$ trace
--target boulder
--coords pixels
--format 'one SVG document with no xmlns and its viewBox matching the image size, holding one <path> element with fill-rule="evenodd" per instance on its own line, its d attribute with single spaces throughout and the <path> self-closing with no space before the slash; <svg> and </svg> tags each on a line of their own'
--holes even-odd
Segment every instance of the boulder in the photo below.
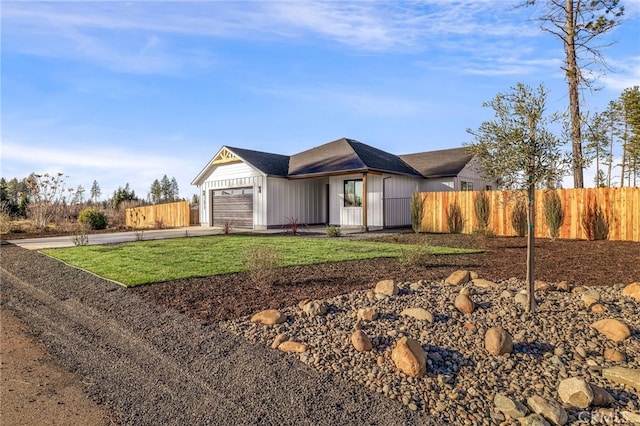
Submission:
<svg viewBox="0 0 640 426">
<path fill-rule="evenodd" d="M 519 419 L 525 417 L 529 412 L 526 406 L 521 403 L 506 396 L 498 392 L 494 397 L 493 401 L 496 408 L 503 413 L 506 414 L 515 419 Z"/>
<path fill-rule="evenodd" d="M 397 368 L 407 375 L 413 377 L 421 377 L 425 375 L 426 371 L 426 355 L 424 350 L 420 344 L 416 340 L 405 337 L 398 340 L 391 354 L 391 358 Z"/>
<path fill-rule="evenodd" d="M 622 362 L 626 361 L 626 355 L 623 353 L 615 349 L 609 348 L 608 348 L 604 350 L 604 356 L 605 360 L 615 362 Z"/>
<path fill-rule="evenodd" d="M 289 336 L 285 333 L 279 333 L 275 338 L 271 345 L 272 349 L 277 349 L 280 345 L 281 344 L 286 341 L 289 340 Z"/>
<path fill-rule="evenodd" d="M 606 306 L 599 302 L 598 302 L 591 304 L 588 308 L 589 311 L 593 313 L 600 314 L 604 314 L 607 310 Z"/>
<path fill-rule="evenodd" d="M 519 422 L 521 426 L 550 426 L 550 425 L 549 421 L 548 423 L 545 418 L 538 414 L 534 413 L 526 417 L 519 419 Z"/>
<path fill-rule="evenodd" d="M 305 344 L 298 342 L 289 340 L 282 343 L 278 346 L 278 349 L 284 352 L 287 352 L 292 353 L 290 352 L 301 353 L 306 352 L 308 348 Z"/>
<path fill-rule="evenodd" d="M 630 297 L 636 300 L 636 301 L 640 302 L 640 282 L 635 282 L 628 285 L 622 290 L 622 294 L 625 296 Z"/>
<path fill-rule="evenodd" d="M 492 355 L 497 356 L 509 353 L 513 350 L 513 341 L 511 336 L 504 328 L 497 326 L 489 329 L 485 334 L 485 347 L 488 353 Z"/>
<path fill-rule="evenodd" d="M 545 281 L 534 280 L 534 291 L 549 291 L 551 288 L 551 284 Z"/>
<path fill-rule="evenodd" d="M 376 309 L 371 307 L 366 307 L 368 308 L 362 308 L 358 309 L 357 314 L 357 318 L 358 320 L 367 321 L 373 321 L 377 319 L 378 317 L 378 313 Z"/>
<path fill-rule="evenodd" d="M 325 315 L 328 310 L 328 305 L 323 301 L 314 300 L 306 303 L 302 308 L 302 309 L 308 317 L 312 317 Z"/>
<path fill-rule="evenodd" d="M 603 377 L 607 379 L 616 383 L 626 385 L 636 389 L 636 391 L 640 392 L 640 369 L 636 369 L 621 367 L 616 366 L 616 367 L 607 368 L 603 369 L 602 373 Z"/>
<path fill-rule="evenodd" d="M 525 307 L 529 305 L 529 300 L 528 295 L 526 290 L 522 290 L 515 295 L 514 298 L 515 303 L 519 304 Z"/>
<path fill-rule="evenodd" d="M 434 322 L 433 314 L 429 311 L 423 308 L 415 307 L 417 308 L 408 308 L 403 310 L 400 314 L 402 316 L 406 316 L 414 318 L 421 321 L 426 321 L 430 323 Z"/>
<path fill-rule="evenodd" d="M 565 409 L 557 402 L 552 400 L 548 400 L 539 396 L 535 395 L 527 399 L 527 403 L 533 412 L 542 416 L 553 424 L 556 425 L 563 425 L 567 423 L 568 419 L 568 415 Z"/>
<path fill-rule="evenodd" d="M 592 305 L 600 301 L 600 293 L 595 290 L 591 289 L 581 293 L 581 299 L 587 309 Z"/>
<path fill-rule="evenodd" d="M 610 393 L 605 389 L 594 384 L 590 384 L 594 397 L 592 403 L 593 406 L 598 407 L 608 407 L 616 401 Z"/>
<path fill-rule="evenodd" d="M 593 401 L 594 397 L 593 391 L 590 385 L 583 378 L 572 377 L 574 378 L 568 378 L 561 381 L 558 387 L 558 393 L 561 400 L 565 403 L 578 408 L 588 408 Z"/>
<path fill-rule="evenodd" d="M 638 426 L 639 424 L 640 426 L 640 413 L 636 413 L 628 411 L 624 410 L 626 411 L 621 411 L 620 414 L 621 415 L 623 419 L 627 420 L 630 424 Z"/>
<path fill-rule="evenodd" d="M 620 342 L 628 338 L 631 334 L 629 327 L 624 323 L 616 319 L 612 318 L 607 318 L 595 322 L 590 326 L 595 329 L 599 332 L 599 333 L 616 342 Z"/>
<path fill-rule="evenodd" d="M 372 345 L 371 341 L 367 335 L 361 330 L 356 330 L 351 337 L 351 341 L 355 349 L 360 352 L 370 351 L 372 349 Z"/>
<path fill-rule="evenodd" d="M 485 279 L 477 278 L 478 279 L 474 279 L 470 282 L 475 286 L 481 288 L 490 288 L 495 289 L 499 287 L 496 283 Z"/>
<path fill-rule="evenodd" d="M 556 284 L 556 290 L 558 291 L 565 292 L 569 292 L 570 290 L 570 286 L 568 282 L 566 281 L 560 281 L 560 282 Z"/>
<path fill-rule="evenodd" d="M 475 304 L 468 295 L 464 294 L 458 294 L 455 299 L 454 305 L 461 313 L 466 314 L 471 314 L 475 308 Z"/>
<path fill-rule="evenodd" d="M 458 270 L 449 275 L 445 280 L 445 284 L 456 286 L 465 284 L 469 281 L 470 277 L 469 271 L 465 270 Z"/>
<path fill-rule="evenodd" d="M 379 294 L 390 296 L 397 295 L 398 293 L 398 288 L 394 280 L 382 280 L 377 283 L 374 290 L 374 293 Z"/>
<path fill-rule="evenodd" d="M 272 325 L 279 324 L 285 322 L 286 318 L 284 314 L 279 311 L 275 309 L 267 309 L 269 310 L 264 310 L 257 313 L 252 316 L 250 321 L 260 323 L 266 325 Z"/>
</svg>

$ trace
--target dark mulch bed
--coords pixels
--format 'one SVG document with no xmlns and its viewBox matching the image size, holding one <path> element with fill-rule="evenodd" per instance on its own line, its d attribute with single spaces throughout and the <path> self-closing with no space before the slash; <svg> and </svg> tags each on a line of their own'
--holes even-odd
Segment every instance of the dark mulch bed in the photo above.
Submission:
<svg viewBox="0 0 640 426">
<path fill-rule="evenodd" d="M 358 289 L 372 288 L 378 280 L 393 279 L 400 281 L 440 281 L 455 269 L 469 269 L 477 271 L 484 278 L 497 281 L 515 277 L 524 280 L 526 272 L 526 238 L 506 237 L 486 239 L 468 235 L 395 233 L 379 235 L 373 234 L 367 237 L 377 241 L 391 241 L 408 244 L 422 244 L 485 249 L 481 254 L 432 256 L 420 265 L 406 265 L 396 259 L 379 259 L 284 268 L 278 284 L 264 290 L 257 289 L 246 273 L 174 281 L 138 287 L 132 290 L 144 299 L 173 308 L 205 322 L 236 318 L 269 308 L 281 308 L 293 305 L 304 299 L 318 299 L 331 297 Z M 555 240 L 538 239 L 535 244 L 536 261 L 535 270 L 536 279 L 552 282 L 567 281 L 573 286 L 580 285 L 597 286 L 640 281 L 640 242 Z"/>
</svg>

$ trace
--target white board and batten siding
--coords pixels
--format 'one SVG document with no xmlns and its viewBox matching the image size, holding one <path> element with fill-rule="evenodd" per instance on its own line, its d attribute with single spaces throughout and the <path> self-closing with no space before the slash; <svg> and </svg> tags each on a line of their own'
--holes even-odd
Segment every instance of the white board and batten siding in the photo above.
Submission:
<svg viewBox="0 0 640 426">
<path fill-rule="evenodd" d="M 367 226 L 372 229 L 384 228 L 385 224 L 385 197 L 393 198 L 408 197 L 416 190 L 417 180 L 398 176 L 389 177 L 381 175 L 369 174 L 367 178 Z M 344 180 L 361 179 L 362 174 L 352 174 L 354 175 L 333 176 L 329 178 L 330 190 L 329 198 L 331 202 L 329 210 L 329 223 L 347 227 L 358 227 L 363 226 L 362 207 L 344 207 Z M 397 221 L 403 220 L 391 218 Z"/>
<path fill-rule="evenodd" d="M 319 224 L 326 223 L 326 186 L 328 182 L 327 178 L 296 180 L 289 180 L 281 178 L 268 178 L 266 194 L 269 198 L 269 207 L 266 216 L 267 220 L 266 226 L 271 227 L 283 226 L 296 219 L 299 224 Z"/>
<path fill-rule="evenodd" d="M 215 190 L 222 189 L 253 187 L 254 225 L 256 222 L 256 212 L 261 211 L 260 206 L 263 202 L 263 198 L 264 192 L 257 189 L 263 186 L 264 177 L 261 173 L 245 163 L 234 163 L 217 166 L 213 171 L 200 186 L 200 194 L 201 198 L 200 207 L 200 224 L 206 226 L 212 226 L 212 212 L 213 194 Z"/>
<path fill-rule="evenodd" d="M 384 227 L 401 227 L 411 225 L 411 217 L 410 208 L 411 198 L 414 193 L 419 190 L 420 179 L 406 176 L 390 175 L 383 176 L 384 184 Z"/>
</svg>

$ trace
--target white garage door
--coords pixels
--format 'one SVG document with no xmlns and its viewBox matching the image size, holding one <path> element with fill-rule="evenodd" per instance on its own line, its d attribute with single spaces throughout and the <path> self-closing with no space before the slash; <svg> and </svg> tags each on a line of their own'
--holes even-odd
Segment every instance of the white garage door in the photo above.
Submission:
<svg viewBox="0 0 640 426">
<path fill-rule="evenodd" d="M 253 228 L 253 187 L 247 187 L 245 188 L 240 188 L 216 190 L 213 191 L 213 226 L 224 226 L 229 223 L 232 227 Z"/>
</svg>

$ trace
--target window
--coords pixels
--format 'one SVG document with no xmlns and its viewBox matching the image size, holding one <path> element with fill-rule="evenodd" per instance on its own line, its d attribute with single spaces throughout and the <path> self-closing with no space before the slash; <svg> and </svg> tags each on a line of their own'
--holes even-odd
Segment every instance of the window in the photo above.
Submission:
<svg viewBox="0 0 640 426">
<path fill-rule="evenodd" d="M 463 181 L 461 181 L 460 184 L 460 190 L 463 191 L 473 191 L 473 182 Z"/>
<path fill-rule="evenodd" d="M 344 207 L 362 207 L 363 187 L 363 182 L 361 178 L 357 180 L 344 180 Z"/>
</svg>

